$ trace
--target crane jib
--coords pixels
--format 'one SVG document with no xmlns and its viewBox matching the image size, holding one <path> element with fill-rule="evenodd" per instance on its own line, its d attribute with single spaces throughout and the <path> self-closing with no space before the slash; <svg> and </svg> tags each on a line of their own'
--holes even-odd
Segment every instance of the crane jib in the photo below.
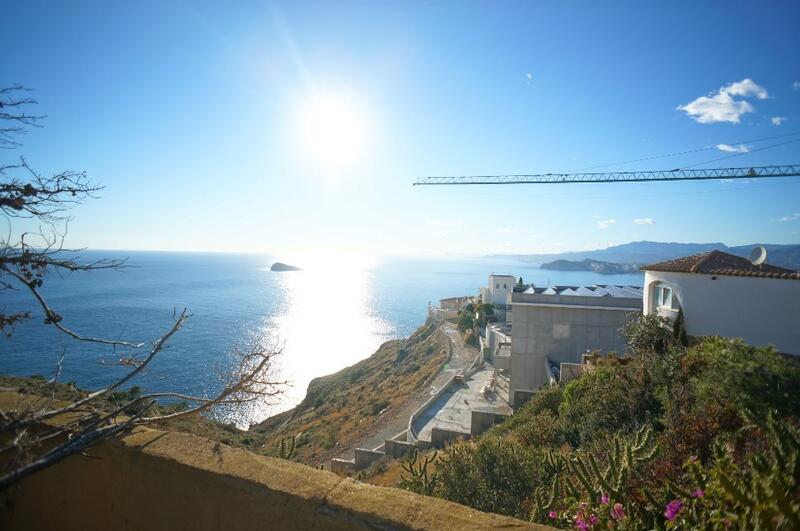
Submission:
<svg viewBox="0 0 800 531">
<path fill-rule="evenodd" d="M 800 176 L 800 165 L 790 165 L 756 166 L 749 167 L 702 169 L 681 169 L 650 171 L 604 172 L 594 173 L 565 173 L 458 176 L 425 177 L 415 181 L 412 185 L 480 185 L 503 184 L 551 184 L 584 183 L 641 182 L 718 180 L 723 179 L 751 179 Z"/>
</svg>

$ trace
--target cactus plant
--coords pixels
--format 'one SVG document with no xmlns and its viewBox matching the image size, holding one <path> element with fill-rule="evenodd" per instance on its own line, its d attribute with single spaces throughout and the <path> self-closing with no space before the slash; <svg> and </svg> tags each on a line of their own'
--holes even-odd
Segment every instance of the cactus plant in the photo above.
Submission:
<svg viewBox="0 0 800 531">
<path fill-rule="evenodd" d="M 415 448 L 401 465 L 402 469 L 409 475 L 401 474 L 400 487 L 420 494 L 428 495 L 432 495 L 440 478 L 438 472 L 428 473 L 428 466 L 436 460 L 438 452 L 424 456 L 420 461 L 419 449 Z"/>
<path fill-rule="evenodd" d="M 734 519 L 742 526 L 753 529 L 772 528 L 800 529 L 800 432 L 787 422 L 779 420 L 771 411 L 765 420 L 757 417 L 747 410 L 744 415 L 746 421 L 752 426 L 758 427 L 766 435 L 768 442 L 767 450 L 762 453 L 756 453 L 749 457 L 747 466 L 738 466 L 722 449 L 718 450 L 717 462 L 711 470 L 710 477 L 721 489 L 736 509 Z"/>
<path fill-rule="evenodd" d="M 288 460 L 292 459 L 295 455 L 296 445 L 296 437 L 291 437 L 281 438 L 279 452 L 278 456 L 282 459 Z"/>
<path fill-rule="evenodd" d="M 598 499 L 602 493 L 608 494 L 612 499 L 617 500 L 623 498 L 625 484 L 630 472 L 637 463 L 650 460 L 655 454 L 657 446 L 653 441 L 653 431 L 648 425 L 637 431 L 633 442 L 623 445 L 618 437 L 613 438 L 613 449 L 608 455 L 608 465 L 602 472 L 594 456 L 590 454 L 586 457 L 578 455 L 567 461 L 567 469 L 591 499 Z M 564 477 L 566 491 L 575 498 L 579 498 L 581 492 L 570 477 Z"/>
</svg>

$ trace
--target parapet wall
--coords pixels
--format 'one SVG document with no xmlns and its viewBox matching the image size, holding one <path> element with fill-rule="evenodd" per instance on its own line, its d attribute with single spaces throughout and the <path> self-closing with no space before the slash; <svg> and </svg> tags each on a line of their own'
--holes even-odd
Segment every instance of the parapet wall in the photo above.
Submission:
<svg viewBox="0 0 800 531">
<path fill-rule="evenodd" d="M 257 455 L 187 434 L 140 428 L 119 440 L 106 441 L 91 449 L 89 457 L 77 455 L 32 476 L 0 495 L 0 528 L 20 530 L 58 529 L 63 530 L 184 530 L 321 529 L 535 529 L 544 530 L 549 528 L 497 515 L 484 513 L 453 503 L 396 489 L 371 486 L 295 463 Z"/>
</svg>

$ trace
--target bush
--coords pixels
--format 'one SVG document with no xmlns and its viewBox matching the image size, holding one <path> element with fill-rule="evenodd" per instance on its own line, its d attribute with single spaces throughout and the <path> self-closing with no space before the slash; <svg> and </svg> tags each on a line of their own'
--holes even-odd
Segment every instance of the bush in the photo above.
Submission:
<svg viewBox="0 0 800 531">
<path fill-rule="evenodd" d="M 662 407 L 644 363 L 627 364 L 601 363 L 579 378 L 568 383 L 564 389 L 562 402 L 559 407 L 559 413 L 562 419 L 566 436 L 571 443 L 576 446 L 615 431 L 627 431 L 637 426 L 656 421 L 660 415 Z"/>
<path fill-rule="evenodd" d="M 682 365 L 700 405 L 722 401 L 731 403 L 738 410 L 749 409 L 762 414 L 775 409 L 780 416 L 800 413 L 800 365 L 797 360 L 781 356 L 771 347 L 752 347 L 740 341 L 716 337 L 705 339 L 690 349 Z"/>
<path fill-rule="evenodd" d="M 518 439 L 523 445 L 531 447 L 541 447 L 545 448 L 549 447 L 560 446 L 564 441 L 563 432 L 558 417 L 548 410 L 546 410 L 535 414 L 516 430 L 516 435 Z"/>
<path fill-rule="evenodd" d="M 458 443 L 446 449 L 437 464 L 438 483 L 436 494 L 446 499 L 473 507 L 479 510 L 519 517 L 526 517 L 528 501 L 536 484 L 544 479 L 543 459 L 540 452 L 527 449 L 515 440 L 492 437 L 482 437 L 478 443 Z"/>
</svg>

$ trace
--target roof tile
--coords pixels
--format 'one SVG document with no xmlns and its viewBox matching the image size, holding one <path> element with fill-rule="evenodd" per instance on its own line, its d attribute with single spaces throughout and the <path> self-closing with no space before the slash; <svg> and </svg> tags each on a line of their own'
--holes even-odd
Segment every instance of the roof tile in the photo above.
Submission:
<svg viewBox="0 0 800 531">
<path fill-rule="evenodd" d="M 707 252 L 643 266 L 640 270 L 649 271 L 676 272 L 736 276 L 756 277 L 800 280 L 800 273 L 784 268 L 767 264 L 758 266 L 754 265 L 747 259 L 717 250 Z"/>
</svg>

